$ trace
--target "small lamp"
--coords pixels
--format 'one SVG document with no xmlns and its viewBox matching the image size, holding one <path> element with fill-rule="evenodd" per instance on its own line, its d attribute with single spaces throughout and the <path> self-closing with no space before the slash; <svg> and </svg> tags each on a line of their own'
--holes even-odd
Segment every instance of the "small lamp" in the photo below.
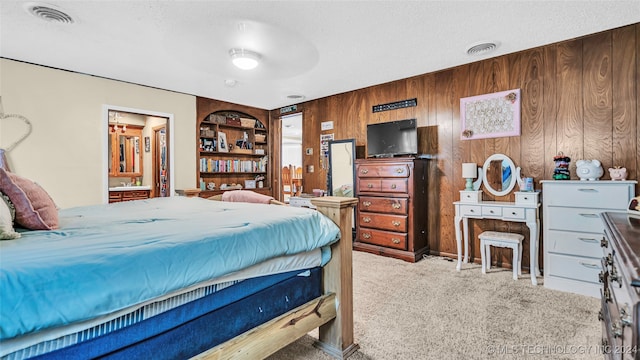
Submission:
<svg viewBox="0 0 640 360">
<path fill-rule="evenodd" d="M 476 163 L 463 163 L 462 166 L 462 177 L 466 179 L 466 185 L 465 190 L 468 191 L 473 191 L 473 181 L 477 176 L 477 167 Z"/>
</svg>

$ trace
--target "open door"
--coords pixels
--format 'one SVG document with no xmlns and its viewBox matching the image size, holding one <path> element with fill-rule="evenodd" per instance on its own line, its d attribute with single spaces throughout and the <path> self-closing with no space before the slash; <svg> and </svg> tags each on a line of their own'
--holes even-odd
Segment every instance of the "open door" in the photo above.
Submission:
<svg viewBox="0 0 640 360">
<path fill-rule="evenodd" d="M 155 197 L 165 197 L 170 196 L 169 169 L 169 155 L 167 137 L 167 129 L 166 125 L 161 125 L 153 128 L 154 137 L 153 138 L 153 170 L 154 177 L 153 181 L 154 185 L 154 189 L 153 193 Z"/>
</svg>

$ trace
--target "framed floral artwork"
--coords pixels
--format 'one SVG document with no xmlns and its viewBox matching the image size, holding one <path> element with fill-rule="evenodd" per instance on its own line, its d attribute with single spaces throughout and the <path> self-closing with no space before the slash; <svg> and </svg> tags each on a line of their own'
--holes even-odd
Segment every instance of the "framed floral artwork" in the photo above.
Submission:
<svg viewBox="0 0 640 360">
<path fill-rule="evenodd" d="M 514 136 L 520 136 L 521 132 L 520 128 L 521 118 L 521 93 L 520 89 L 514 89 L 505 91 L 463 98 L 460 99 L 461 133 L 461 140 L 467 140 Z"/>
</svg>

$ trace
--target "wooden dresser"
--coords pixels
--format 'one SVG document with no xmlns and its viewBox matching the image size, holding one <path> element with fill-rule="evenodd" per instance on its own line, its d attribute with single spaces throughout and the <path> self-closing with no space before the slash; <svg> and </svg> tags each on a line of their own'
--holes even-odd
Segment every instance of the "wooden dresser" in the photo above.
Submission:
<svg viewBox="0 0 640 360">
<path fill-rule="evenodd" d="M 428 252 L 427 231 L 427 172 L 428 168 L 426 159 L 408 158 L 362 159 L 356 160 L 356 193 L 359 201 L 356 213 L 356 237 L 353 245 L 353 249 L 396 258 L 411 262 L 415 262 L 421 259 L 422 255 Z"/>
<path fill-rule="evenodd" d="M 640 340 L 640 217 L 633 217 L 623 213 L 605 212 L 600 215 L 604 223 L 604 237 L 601 244 L 603 250 L 602 265 L 603 270 L 599 273 L 601 300 L 601 308 L 599 317 L 602 322 L 602 350 L 606 359 L 640 359 L 640 351 L 636 351 Z"/>
</svg>

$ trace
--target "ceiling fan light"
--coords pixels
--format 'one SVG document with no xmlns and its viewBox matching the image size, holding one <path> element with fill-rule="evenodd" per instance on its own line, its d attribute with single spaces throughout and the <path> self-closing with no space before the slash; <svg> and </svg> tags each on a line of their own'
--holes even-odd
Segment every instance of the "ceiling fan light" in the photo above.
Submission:
<svg viewBox="0 0 640 360">
<path fill-rule="evenodd" d="M 228 52 L 232 59 L 232 63 L 237 67 L 243 70 L 249 70 L 253 69 L 257 67 L 261 58 L 261 57 L 258 53 L 244 49 L 232 49 Z"/>
</svg>

